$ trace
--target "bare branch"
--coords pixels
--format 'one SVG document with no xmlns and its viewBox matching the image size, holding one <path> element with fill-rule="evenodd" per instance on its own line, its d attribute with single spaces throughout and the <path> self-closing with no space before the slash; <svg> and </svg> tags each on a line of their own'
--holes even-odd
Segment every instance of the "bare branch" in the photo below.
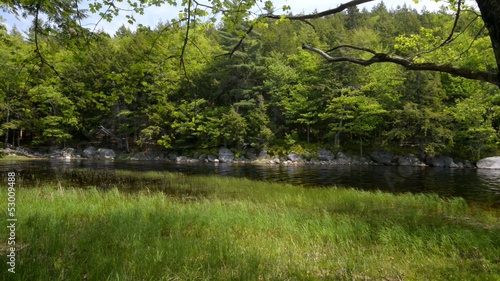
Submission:
<svg viewBox="0 0 500 281">
<path fill-rule="evenodd" d="M 460 60 L 464 54 L 468 52 L 472 47 L 474 43 L 479 37 L 486 28 L 486 26 L 483 26 L 471 42 L 467 49 L 462 52 L 459 56 L 457 60 Z"/>
<path fill-rule="evenodd" d="M 411 60 L 406 58 L 376 52 L 371 50 L 366 51 L 374 54 L 373 57 L 367 60 L 350 57 L 333 57 L 321 50 L 303 43 L 302 48 L 316 53 L 320 55 L 330 62 L 350 62 L 364 66 L 368 66 L 377 63 L 394 63 L 402 66 L 409 70 L 417 70 L 434 71 L 448 73 L 452 75 L 491 83 L 500 86 L 500 82 L 496 74 L 492 72 L 479 71 L 453 66 L 449 64 L 423 63 L 415 63 Z M 356 50 L 356 47 L 352 48 Z"/>
<path fill-rule="evenodd" d="M 186 47 L 188 43 L 189 33 L 190 29 L 191 15 L 191 7 L 192 1 L 190 0 L 188 0 L 187 15 L 187 24 L 186 31 L 182 48 L 180 56 L 180 64 L 183 69 L 186 79 L 189 80 L 187 74 L 184 58 Z"/>
<path fill-rule="evenodd" d="M 39 13 L 41 8 L 40 5 L 40 1 L 38 1 L 36 5 L 36 8 L 34 22 L 34 36 L 35 48 L 34 52 L 40 60 L 42 66 L 47 65 L 58 77 L 62 78 L 62 77 L 55 68 L 55 67 L 48 63 L 44 56 L 42 54 L 39 47 L 39 40 L 38 35 L 40 31 Z"/>
<path fill-rule="evenodd" d="M 435 51 L 440 48 L 452 42 L 464 33 L 469 28 L 472 23 L 476 21 L 479 16 L 477 16 L 467 24 L 467 26 L 455 37 L 453 37 L 454 34 L 457 27 L 461 12 L 461 8 L 462 2 L 463 1 L 459 0 L 457 6 L 457 14 L 456 12 L 454 23 L 449 35 L 440 45 L 429 50 L 423 51 L 416 54 L 411 57 L 413 58 L 418 57 L 424 54 L 430 53 Z"/>
<path fill-rule="evenodd" d="M 348 45 L 339 45 L 325 52 L 328 53 L 329 53 L 338 49 L 344 48 L 348 48 L 363 51 L 368 52 L 374 54 L 374 55 L 377 54 L 376 52 L 370 49 L 359 47 Z"/>
<path fill-rule="evenodd" d="M 317 13 L 310 14 L 308 15 L 288 16 L 284 16 L 286 19 L 293 20 L 304 20 L 320 18 L 326 16 L 336 14 L 341 12 L 349 8 L 354 7 L 358 5 L 374 1 L 375 0 L 353 0 L 346 3 L 340 5 L 336 8 Z M 261 17 L 275 19 L 280 19 L 283 17 L 282 15 L 266 14 L 268 15 L 264 15 Z"/>
</svg>

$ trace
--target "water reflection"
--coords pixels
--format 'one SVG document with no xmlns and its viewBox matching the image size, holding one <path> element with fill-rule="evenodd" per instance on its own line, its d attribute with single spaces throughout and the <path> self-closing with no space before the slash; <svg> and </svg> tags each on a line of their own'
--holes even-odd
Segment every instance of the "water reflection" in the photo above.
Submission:
<svg viewBox="0 0 500 281">
<path fill-rule="evenodd" d="M 352 187 L 365 190 L 379 190 L 397 193 L 407 192 L 420 193 L 426 193 L 433 192 L 445 197 L 460 196 L 471 202 L 475 202 L 492 207 L 500 207 L 500 170 L 484 170 L 437 168 L 400 166 L 396 167 L 378 166 L 343 166 L 309 165 L 305 166 L 261 165 L 240 164 L 236 165 L 220 163 L 216 165 L 204 163 L 179 163 L 159 161 L 99 161 L 82 159 L 69 161 L 51 160 L 44 160 L 0 162 L 0 168 L 1 172 L 14 171 L 19 172 L 19 182 L 29 184 L 46 179 L 57 179 L 65 172 L 74 169 L 87 169 L 103 171 L 123 170 L 142 171 L 161 171 L 178 172 L 186 174 L 197 174 L 242 177 L 260 180 L 298 184 L 305 186 L 335 186 Z"/>
</svg>

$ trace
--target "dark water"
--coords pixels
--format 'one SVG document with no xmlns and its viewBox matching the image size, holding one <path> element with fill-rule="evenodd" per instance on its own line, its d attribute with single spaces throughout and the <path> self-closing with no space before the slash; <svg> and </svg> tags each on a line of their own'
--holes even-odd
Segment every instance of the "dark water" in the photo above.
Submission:
<svg viewBox="0 0 500 281">
<path fill-rule="evenodd" d="M 320 165 L 293 166 L 238 164 L 219 164 L 197 163 L 180 164 L 172 162 L 154 161 L 103 161 L 81 160 L 64 161 L 60 160 L 34 160 L 32 161 L 0 161 L 0 172 L 14 171 L 18 172 L 19 181 L 28 185 L 38 180 L 55 180 L 68 173 L 64 173 L 75 169 L 86 169 L 102 171 L 125 170 L 140 171 L 157 171 L 180 172 L 186 174 L 197 174 L 242 177 L 260 180 L 278 182 L 285 182 L 307 186 L 336 186 L 351 187 L 364 190 L 379 190 L 396 193 L 408 192 L 417 193 L 436 193 L 444 197 L 462 197 L 472 203 L 477 203 L 486 207 L 500 208 L 500 170 L 487 170 L 409 167 L 365 166 L 342 166 Z"/>
</svg>

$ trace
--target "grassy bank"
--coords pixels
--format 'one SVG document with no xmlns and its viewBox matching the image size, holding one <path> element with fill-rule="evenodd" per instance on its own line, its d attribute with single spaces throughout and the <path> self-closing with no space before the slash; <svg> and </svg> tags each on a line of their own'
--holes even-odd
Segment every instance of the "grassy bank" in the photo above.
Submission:
<svg viewBox="0 0 500 281">
<path fill-rule="evenodd" d="M 16 240 L 25 247 L 18 251 L 16 274 L 7 273 L 7 263 L 0 263 L 0 278 L 16 280 L 321 280 L 500 280 L 500 220 L 497 215 L 468 207 L 463 199 L 445 200 L 429 195 L 396 195 L 341 189 L 309 189 L 288 185 L 258 182 L 242 179 L 211 177 L 189 177 L 177 174 L 146 173 L 142 175 L 143 189 L 138 192 L 122 192 L 119 185 L 106 190 L 91 187 L 74 189 L 70 183 L 56 182 L 32 188 L 20 188 L 17 193 L 18 226 Z M 120 172 L 115 175 L 118 183 L 132 178 L 130 173 Z M 6 199 L 0 202 L 2 221 L 6 221 Z M 0 241 L 7 241 L 7 231 L 0 231 Z M 2 198 L 7 198 L 6 191 L 2 189 Z"/>
</svg>

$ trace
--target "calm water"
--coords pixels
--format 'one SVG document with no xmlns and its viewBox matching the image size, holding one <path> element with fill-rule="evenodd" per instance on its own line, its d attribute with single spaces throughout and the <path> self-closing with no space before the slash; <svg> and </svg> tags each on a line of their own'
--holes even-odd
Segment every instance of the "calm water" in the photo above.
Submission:
<svg viewBox="0 0 500 281">
<path fill-rule="evenodd" d="M 500 208 L 500 170 L 451 169 L 446 168 L 397 167 L 375 166 L 332 166 L 326 165 L 294 166 L 236 164 L 217 164 L 198 163 L 180 164 L 171 162 L 155 161 L 104 161 L 82 160 L 63 161 L 59 160 L 34 160 L 32 161 L 14 161 L 10 162 L 0 161 L 0 170 L 4 173 L 8 171 L 17 171 L 20 185 L 29 185 L 38 180 L 55 180 L 63 176 L 68 170 L 77 169 L 104 170 L 111 171 L 115 170 L 152 171 L 160 171 L 179 172 L 187 174 L 197 174 L 242 177 L 260 180 L 298 184 L 305 186 L 343 186 L 366 190 L 379 190 L 397 193 L 405 192 L 422 193 L 436 193 L 444 197 L 460 196 L 471 202 L 490 207 Z"/>
</svg>

